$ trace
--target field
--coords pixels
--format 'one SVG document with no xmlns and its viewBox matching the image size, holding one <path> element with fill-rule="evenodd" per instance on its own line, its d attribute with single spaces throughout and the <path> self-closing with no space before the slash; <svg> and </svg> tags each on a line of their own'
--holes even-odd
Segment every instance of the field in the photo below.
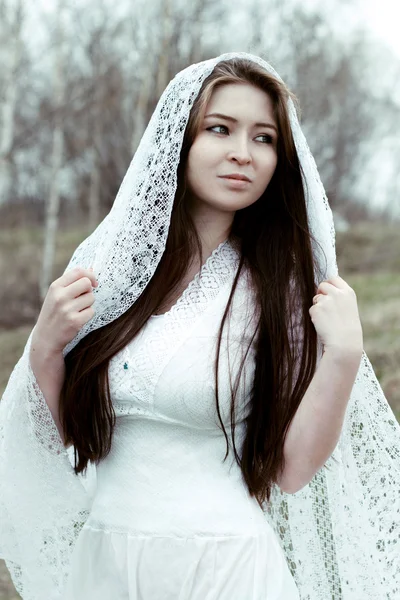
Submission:
<svg viewBox="0 0 400 600">
<path fill-rule="evenodd" d="M 364 334 L 364 346 L 391 407 L 400 422 L 400 236 L 396 227 L 374 223 L 361 223 L 349 232 L 337 234 L 337 247 L 339 274 L 353 287 L 357 294 L 359 310 Z M 0 297 L 2 309 L 0 319 L 0 397 L 4 389 L 11 371 L 22 352 L 24 345 L 36 319 L 41 305 L 37 286 L 42 244 L 42 233 L 35 229 L 0 231 L 0 275 L 2 283 Z M 87 234 L 84 230 L 59 232 L 56 260 L 53 280 L 61 275 L 74 249 Z M 19 598 L 10 582 L 4 563 L 0 560 L 0 600 L 15 600 Z"/>
</svg>

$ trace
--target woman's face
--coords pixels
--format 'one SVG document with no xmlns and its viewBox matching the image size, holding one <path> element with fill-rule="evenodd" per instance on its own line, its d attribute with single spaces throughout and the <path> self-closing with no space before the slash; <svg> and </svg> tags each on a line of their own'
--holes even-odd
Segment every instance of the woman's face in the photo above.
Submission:
<svg viewBox="0 0 400 600">
<path fill-rule="evenodd" d="M 246 207 L 257 201 L 268 186 L 277 165 L 277 125 L 273 112 L 273 104 L 268 94 L 252 85 L 232 83 L 221 86 L 214 90 L 206 109 L 204 120 L 189 152 L 186 173 L 191 199 L 197 209 L 203 209 L 207 207 L 225 212 L 232 212 Z M 240 181 L 225 177 L 233 174 L 246 176 L 251 181 Z"/>
</svg>

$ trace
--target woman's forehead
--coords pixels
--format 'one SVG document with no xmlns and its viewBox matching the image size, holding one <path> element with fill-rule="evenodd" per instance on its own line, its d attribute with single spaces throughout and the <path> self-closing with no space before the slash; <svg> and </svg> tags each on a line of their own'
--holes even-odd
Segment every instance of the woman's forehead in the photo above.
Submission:
<svg viewBox="0 0 400 600">
<path fill-rule="evenodd" d="M 263 90 L 250 84 L 240 83 L 229 83 L 217 87 L 213 91 L 204 113 L 204 119 L 212 119 L 214 114 L 219 119 L 224 115 L 228 116 L 230 121 L 250 120 L 257 124 L 265 125 L 271 122 L 276 125 L 274 113 L 274 107 L 273 102 L 269 94 Z"/>
</svg>

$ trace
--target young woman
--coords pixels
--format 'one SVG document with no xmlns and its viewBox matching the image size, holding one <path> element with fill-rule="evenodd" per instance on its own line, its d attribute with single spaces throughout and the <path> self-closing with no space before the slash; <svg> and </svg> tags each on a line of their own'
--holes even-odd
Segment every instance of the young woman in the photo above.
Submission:
<svg viewBox="0 0 400 600">
<path fill-rule="evenodd" d="M 39 584 L 46 587 L 48 597 L 69 600 L 274 600 L 376 598 L 395 590 L 400 581 L 389 550 L 383 555 L 377 544 L 377 520 L 381 538 L 389 545 L 397 509 L 389 504 L 386 493 L 378 492 L 372 507 L 366 499 L 362 477 L 378 470 L 389 485 L 400 482 L 389 455 L 382 456 L 369 436 L 371 429 L 363 379 L 369 384 L 373 375 L 363 352 L 362 332 L 355 293 L 336 271 L 331 215 L 316 168 L 297 122 L 290 92 L 274 71 L 258 57 L 232 53 L 186 68 L 170 83 L 159 102 L 109 215 L 76 251 L 64 275 L 51 285 L 36 325 L 6 390 L 0 424 L 4 430 L 3 456 L 16 457 L 17 471 L 4 468 L 2 480 L 13 491 L 0 494 L 0 504 L 11 526 L 0 529 L 0 547 L 20 592 L 39 600 Z M 374 437 L 386 435 L 400 451 L 400 431 L 379 421 Z M 374 468 L 361 465 L 359 448 L 367 439 L 375 455 Z M 88 466 L 96 465 L 96 484 L 90 494 L 82 483 Z M 25 537 L 33 531 L 31 547 L 22 551 L 21 509 L 25 509 Z M 375 379 L 373 401 L 391 412 Z M 16 496 L 29 481 L 30 503 Z M 11 421 L 25 433 L 11 440 Z M 65 448 L 73 445 L 75 461 L 72 469 Z M 12 406 L 19 392 L 24 398 L 25 408 Z M 374 561 L 375 571 L 364 571 Z"/>
</svg>

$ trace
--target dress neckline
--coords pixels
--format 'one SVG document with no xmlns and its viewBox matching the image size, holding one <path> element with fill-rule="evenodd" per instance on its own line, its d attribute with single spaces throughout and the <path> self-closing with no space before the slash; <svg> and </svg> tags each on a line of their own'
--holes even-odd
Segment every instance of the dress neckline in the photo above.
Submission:
<svg viewBox="0 0 400 600">
<path fill-rule="evenodd" d="M 140 392 L 141 401 L 146 409 L 153 410 L 154 391 L 161 373 L 179 347 L 191 334 L 205 312 L 213 307 L 221 294 L 229 293 L 225 286 L 231 285 L 240 261 L 240 241 L 234 237 L 223 242 L 215 249 L 172 307 L 159 318 L 149 318 L 143 328 L 148 327 L 141 341 L 141 352 L 131 354 L 129 344 L 126 350 L 124 373 L 135 373 L 134 382 Z"/>
<path fill-rule="evenodd" d="M 195 275 L 188 285 L 176 301 L 170 308 L 169 310 L 164 313 L 160 314 L 154 314 L 149 317 L 153 320 L 164 318 L 168 316 L 171 312 L 175 310 L 177 306 L 182 303 L 190 292 L 191 288 L 196 284 L 202 273 L 208 266 L 215 256 L 230 240 L 229 236 L 228 238 L 221 242 L 212 252 L 200 269 Z"/>
</svg>

